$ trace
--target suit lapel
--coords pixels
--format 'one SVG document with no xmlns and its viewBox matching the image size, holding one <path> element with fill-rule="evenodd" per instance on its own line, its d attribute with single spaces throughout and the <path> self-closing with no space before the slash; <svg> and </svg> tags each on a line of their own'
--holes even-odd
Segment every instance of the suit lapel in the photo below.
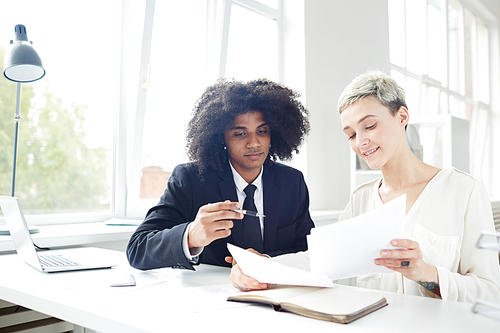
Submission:
<svg viewBox="0 0 500 333">
<path fill-rule="evenodd" d="M 279 213 L 278 204 L 280 199 L 279 196 L 279 187 L 274 182 L 274 171 L 271 165 L 264 164 L 262 184 L 263 182 L 263 193 L 264 213 L 266 216 L 264 219 L 264 253 L 274 251 L 275 247 L 276 235 L 279 217 Z"/>
<path fill-rule="evenodd" d="M 237 202 L 238 200 L 235 184 L 229 164 L 227 166 L 224 170 L 219 172 L 218 174 L 221 179 L 219 183 L 219 188 L 221 195 L 222 201 L 229 200 L 233 202 Z M 231 231 L 231 236 L 235 244 L 243 244 L 243 234 L 241 220 L 233 220 L 234 225 Z"/>
</svg>

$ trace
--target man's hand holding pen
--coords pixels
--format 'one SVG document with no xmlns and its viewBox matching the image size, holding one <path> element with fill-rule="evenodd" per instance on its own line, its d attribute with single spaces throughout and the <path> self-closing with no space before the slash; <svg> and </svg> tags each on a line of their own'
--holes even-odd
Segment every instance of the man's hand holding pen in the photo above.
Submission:
<svg viewBox="0 0 500 333">
<path fill-rule="evenodd" d="M 242 213 L 242 214 L 257 217 L 265 217 L 265 215 L 260 213 L 248 210 L 240 209 L 234 209 L 231 211 Z"/>
<path fill-rule="evenodd" d="M 190 226 L 188 232 L 188 247 L 190 248 L 206 246 L 215 240 L 228 237 L 231 233 L 231 229 L 233 226 L 233 219 L 243 219 L 244 215 L 260 217 L 265 217 L 265 215 L 255 212 L 241 209 L 241 204 L 238 202 L 233 202 L 226 200 L 227 201 L 204 205 L 200 208 L 195 219 Z"/>
<path fill-rule="evenodd" d="M 231 233 L 231 229 L 233 226 L 233 219 L 243 219 L 244 215 L 243 213 L 233 211 L 241 208 L 241 204 L 238 202 L 233 202 L 226 200 L 227 201 L 204 205 L 200 208 L 195 219 L 190 226 L 188 232 L 188 247 L 190 248 L 206 246 L 215 240 L 228 237 Z"/>
</svg>

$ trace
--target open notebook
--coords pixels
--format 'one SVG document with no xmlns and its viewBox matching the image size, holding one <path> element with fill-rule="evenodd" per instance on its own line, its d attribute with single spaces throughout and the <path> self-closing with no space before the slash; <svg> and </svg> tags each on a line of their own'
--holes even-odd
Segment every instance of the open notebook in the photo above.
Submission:
<svg viewBox="0 0 500 333">
<path fill-rule="evenodd" d="M 37 253 L 34 245 L 25 219 L 18 201 L 16 197 L 4 196 L 0 196 L 0 205 L 15 246 L 16 251 L 21 258 L 27 263 L 42 272 L 58 272 L 89 269 L 108 268 L 116 265 L 109 262 L 103 262 L 103 259 L 95 256 L 89 247 L 89 258 L 78 256 L 78 259 L 66 258 L 60 254 L 56 254 L 51 251 L 45 251 L 41 254 Z"/>
</svg>

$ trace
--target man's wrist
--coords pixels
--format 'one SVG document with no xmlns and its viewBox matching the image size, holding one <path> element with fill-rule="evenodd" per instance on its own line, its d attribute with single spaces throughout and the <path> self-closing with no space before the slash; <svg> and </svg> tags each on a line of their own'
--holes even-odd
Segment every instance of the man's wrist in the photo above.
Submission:
<svg viewBox="0 0 500 333">
<path fill-rule="evenodd" d="M 192 221 L 188 226 L 187 226 L 183 236 L 183 243 L 182 241 L 184 255 L 185 255 L 188 260 L 192 260 L 197 257 L 201 254 L 204 248 L 203 246 L 201 247 L 190 247 L 189 244 L 189 232 L 191 229 L 193 225 Z"/>
</svg>

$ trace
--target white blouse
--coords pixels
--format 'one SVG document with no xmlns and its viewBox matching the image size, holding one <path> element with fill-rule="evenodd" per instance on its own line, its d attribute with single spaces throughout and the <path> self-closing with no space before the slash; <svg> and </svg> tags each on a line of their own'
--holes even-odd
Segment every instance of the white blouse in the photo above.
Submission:
<svg viewBox="0 0 500 333">
<path fill-rule="evenodd" d="M 418 242 L 423 255 L 424 261 L 437 267 L 440 290 L 442 299 L 474 303 L 477 298 L 500 302 L 500 270 L 498 253 L 489 250 L 477 249 L 476 244 L 482 230 L 495 231 L 490 201 L 484 184 L 479 180 L 464 172 L 452 168 L 441 170 L 426 186 L 405 217 L 405 238 Z M 415 282 L 404 278 L 399 272 L 364 275 L 356 277 L 356 286 L 408 294 L 428 296 L 426 289 Z M 353 193 L 348 204 L 338 220 L 344 220 L 365 213 L 383 205 L 378 190 L 381 178 L 359 186 Z"/>
</svg>

